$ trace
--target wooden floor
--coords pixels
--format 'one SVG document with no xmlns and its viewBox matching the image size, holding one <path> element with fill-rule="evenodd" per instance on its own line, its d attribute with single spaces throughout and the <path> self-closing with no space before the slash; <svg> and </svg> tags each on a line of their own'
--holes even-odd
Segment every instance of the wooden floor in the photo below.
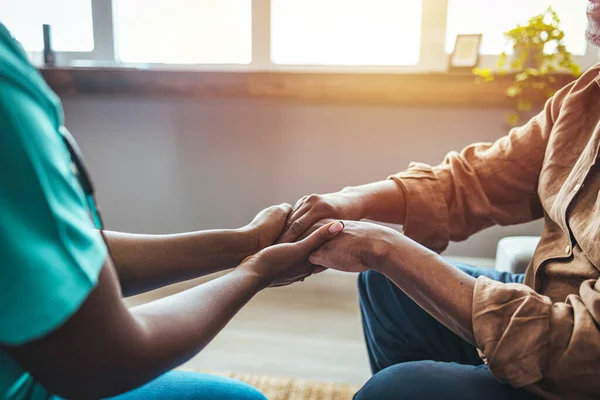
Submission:
<svg viewBox="0 0 600 400">
<path fill-rule="evenodd" d="M 324 382 L 363 384 L 370 375 L 367 357 L 362 335 L 356 285 L 356 275 L 346 274 L 333 271 L 327 271 L 302 283 L 286 287 L 266 290 L 259 294 L 245 307 L 205 350 L 187 363 L 183 367 L 205 370 L 228 372 L 240 372 L 309 379 Z M 176 285 L 131 299 L 130 305 L 154 299 L 182 289 L 198 281 L 180 285 Z M 476 260 L 475 265 L 487 264 Z"/>
</svg>

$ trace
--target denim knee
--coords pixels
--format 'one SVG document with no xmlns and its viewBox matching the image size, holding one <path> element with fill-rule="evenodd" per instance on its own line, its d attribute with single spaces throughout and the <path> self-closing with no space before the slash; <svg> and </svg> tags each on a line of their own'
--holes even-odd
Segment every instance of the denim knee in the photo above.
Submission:
<svg viewBox="0 0 600 400">
<path fill-rule="evenodd" d="M 436 363 L 429 360 L 397 364 L 380 371 L 371 377 L 359 392 L 354 396 L 354 400 L 395 400 L 399 399 L 406 400 L 427 400 L 432 398 L 428 388 L 432 383 L 430 366 Z"/>
<path fill-rule="evenodd" d="M 358 277 L 358 285 L 359 297 L 362 303 L 363 302 L 368 299 L 371 303 L 374 299 L 372 299 L 382 293 L 380 289 L 385 287 L 389 285 L 389 281 L 387 277 L 380 273 L 373 270 L 367 270 L 367 271 L 360 273 Z"/>
</svg>

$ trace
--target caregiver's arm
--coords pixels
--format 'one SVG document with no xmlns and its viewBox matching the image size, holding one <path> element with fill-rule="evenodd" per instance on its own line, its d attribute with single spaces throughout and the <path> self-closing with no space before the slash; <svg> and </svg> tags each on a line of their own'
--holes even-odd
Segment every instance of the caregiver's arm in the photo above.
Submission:
<svg viewBox="0 0 600 400">
<path fill-rule="evenodd" d="M 104 265 L 99 277 L 99 283 L 76 313 L 56 330 L 43 338 L 21 345 L 6 348 L 10 355 L 39 382 L 54 393 L 66 398 L 103 398 L 127 391 L 143 384 L 186 361 L 202 349 L 255 294 L 266 287 L 299 276 L 304 276 L 313 269 L 307 262 L 310 253 L 338 233 L 344 227 L 339 223 L 324 226 L 307 238 L 297 243 L 272 246 L 249 258 L 227 275 L 185 291 L 129 310 L 122 301 L 117 278 L 109 258 Z"/>
<path fill-rule="evenodd" d="M 247 257 L 272 244 L 279 235 L 291 208 L 286 204 L 268 208 L 257 215 L 251 223 L 239 229 L 202 231 L 169 235 L 142 235 L 104 231 L 123 292 L 126 297 L 170 284 L 202 276 L 234 267 Z"/>
</svg>

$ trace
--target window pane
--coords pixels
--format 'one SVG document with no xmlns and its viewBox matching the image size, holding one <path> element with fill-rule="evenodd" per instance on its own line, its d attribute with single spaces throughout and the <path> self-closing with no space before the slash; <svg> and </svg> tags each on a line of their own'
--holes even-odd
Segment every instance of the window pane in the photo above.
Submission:
<svg viewBox="0 0 600 400">
<path fill-rule="evenodd" d="M 0 0 L 0 20 L 23 45 L 27 51 L 41 51 L 43 47 L 43 37 L 42 24 L 48 24 L 52 25 L 52 46 L 55 51 L 68 51 L 89 52 L 93 50 L 94 46 L 91 0 Z"/>
<path fill-rule="evenodd" d="M 421 20 L 422 8 L 421 0 L 271 0 L 271 29 L 272 61 L 277 64 L 316 65 L 377 65 L 386 66 L 418 64 L 420 52 Z"/>
<path fill-rule="evenodd" d="M 251 10 L 252 0 L 114 0 L 116 37 L 119 59 L 124 62 L 147 63 L 199 64 L 246 64 L 251 62 L 251 27 L 252 15 Z"/>
<path fill-rule="evenodd" d="M 561 26 L 565 33 L 565 43 L 568 50 L 577 55 L 583 55 L 586 51 L 585 30 L 587 25 L 586 8 L 587 0 L 507 0 L 491 2 L 479 0 L 448 0 L 448 17 L 446 49 L 448 53 L 452 52 L 457 34 L 483 33 L 482 54 L 498 54 L 507 49 L 503 33 L 515 27 L 518 23 L 523 25 L 534 15 L 542 13 L 551 5 L 557 13 L 561 21 Z"/>
</svg>

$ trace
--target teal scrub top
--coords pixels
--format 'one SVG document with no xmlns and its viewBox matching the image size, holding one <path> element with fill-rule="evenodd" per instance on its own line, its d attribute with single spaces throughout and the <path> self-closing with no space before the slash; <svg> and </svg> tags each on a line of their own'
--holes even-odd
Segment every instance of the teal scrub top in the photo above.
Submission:
<svg viewBox="0 0 600 400">
<path fill-rule="evenodd" d="M 107 255 L 107 249 L 97 228 L 90 217 L 98 218 L 87 204 L 87 198 L 71 167 L 71 158 L 61 135 L 63 115 L 59 100 L 46 84 L 39 73 L 28 61 L 22 48 L 0 23 L 0 399 L 48 399 L 49 393 L 12 359 L 3 348 L 21 345 L 45 336 L 59 327 L 75 313 L 96 285 L 99 273 Z"/>
</svg>

